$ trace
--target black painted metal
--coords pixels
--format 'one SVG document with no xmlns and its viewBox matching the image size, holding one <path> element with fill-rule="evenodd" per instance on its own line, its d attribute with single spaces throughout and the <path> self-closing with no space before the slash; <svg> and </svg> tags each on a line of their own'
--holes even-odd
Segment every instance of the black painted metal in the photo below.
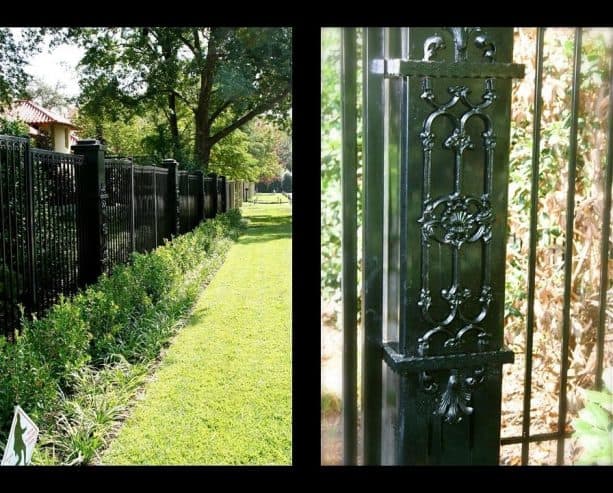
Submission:
<svg viewBox="0 0 613 493">
<path fill-rule="evenodd" d="M 203 179 L 204 210 L 204 218 L 214 218 L 215 216 L 216 191 L 215 186 L 215 179 L 211 176 L 204 176 Z"/>
<path fill-rule="evenodd" d="M 131 252 L 151 250 L 178 232 L 179 214 L 185 214 L 186 222 L 182 232 L 190 231 L 198 225 L 207 211 L 214 218 L 215 211 L 211 206 L 221 194 L 222 179 L 204 179 L 201 172 L 185 172 L 185 197 L 180 196 L 176 179 L 176 162 L 163 168 L 152 166 L 135 166 L 132 158 L 105 158 L 104 147 L 97 140 L 81 140 L 73 147 L 74 155 L 30 148 L 28 139 L 0 135 L 0 251 L 2 258 L 0 273 L 0 333 L 10 339 L 19 328 L 22 305 L 26 314 L 42 312 L 56 302 L 60 295 L 70 295 L 119 263 L 128 262 Z M 181 199 L 185 202 L 183 209 L 179 208 Z"/>
<path fill-rule="evenodd" d="M 218 201 L 219 207 L 218 212 L 227 212 L 228 208 L 227 194 L 226 183 L 226 177 L 220 176 L 218 179 L 218 190 L 219 196 Z"/>
<path fill-rule="evenodd" d="M 566 430 L 567 404 L 567 378 L 569 363 L 570 315 L 570 301 L 572 277 L 572 265 L 574 233 L 575 187 L 577 160 L 577 140 L 579 101 L 579 90 L 581 63 L 581 52 L 582 30 L 578 27 L 575 31 L 573 76 L 570 138 L 569 147 L 568 176 L 566 221 L 564 265 L 564 298 L 562 328 L 562 346 L 558 419 L 558 433 L 562 433 Z M 564 463 L 564 447 L 565 443 L 564 436 L 559 436 L 557 446 L 557 463 L 560 465 Z"/>
<path fill-rule="evenodd" d="M 356 123 L 357 100 L 356 39 L 355 28 L 345 28 L 343 32 L 342 45 L 342 82 L 343 90 L 341 94 L 342 110 L 342 133 L 343 137 L 342 158 L 342 244 L 343 264 L 341 281 L 343 309 L 343 414 L 344 463 L 350 465 L 357 464 L 357 285 L 357 132 Z"/>
<path fill-rule="evenodd" d="M 609 260 L 611 256 L 609 248 L 610 240 L 611 209 L 612 201 L 613 155 L 613 97 L 609 96 L 608 119 L 608 144 L 607 161 L 603 183 L 603 203 L 602 232 L 600 254 L 601 269 L 600 276 L 599 307 L 599 319 L 597 333 L 596 388 L 600 391 L 603 387 L 603 367 L 607 296 L 607 291 L 609 286 L 608 271 Z M 611 53 L 610 66 L 611 75 L 609 89 L 613 88 L 613 52 Z"/>
<path fill-rule="evenodd" d="M 83 164 L 80 170 L 78 208 L 80 237 L 79 252 L 79 282 L 81 286 L 95 282 L 99 275 L 107 270 L 108 260 L 107 241 L 108 224 L 106 216 L 108 196 L 106 192 L 105 179 L 105 146 L 96 140 L 80 140 L 77 144 L 72 146 L 74 154 L 83 156 Z"/>
<path fill-rule="evenodd" d="M 82 172 L 83 156 L 63 154 L 37 149 L 32 149 L 25 163 L 25 169 L 30 168 L 32 173 L 32 186 L 31 193 L 25 192 L 24 196 L 31 195 L 33 220 L 32 237 L 33 250 L 24 249 L 23 253 L 32 255 L 33 271 L 36 282 L 34 288 L 36 303 L 30 306 L 33 311 L 39 311 L 47 308 L 53 304 L 61 294 L 67 295 L 75 292 L 81 284 L 82 270 L 79 251 L 81 242 L 79 232 L 82 227 L 79 219 Z"/>
<path fill-rule="evenodd" d="M 109 235 L 108 240 L 109 262 L 109 271 L 118 264 L 127 262 L 133 249 L 132 233 L 133 229 L 132 173 L 133 163 L 128 159 L 105 159 L 105 171 L 106 187 L 108 195 L 107 210 Z"/>
<path fill-rule="evenodd" d="M 362 228 L 362 310 L 363 338 L 362 407 L 363 438 L 364 446 L 363 460 L 366 465 L 376 465 L 381 463 L 382 362 L 381 352 L 382 332 L 382 319 L 383 215 L 383 131 L 384 123 L 383 74 L 377 65 L 377 60 L 381 61 L 384 56 L 384 28 L 368 28 L 364 30 L 363 43 L 364 146 L 363 193 L 364 202 Z"/>
<path fill-rule="evenodd" d="M 366 29 L 365 34 L 365 150 L 364 286 L 365 464 L 495 464 L 498 460 L 500 430 L 501 364 L 513 361 L 513 353 L 503 348 L 504 277 L 511 77 L 523 75 L 523 66 L 512 65 L 512 29 L 434 28 Z M 382 301 L 386 304 L 384 321 L 386 344 L 382 344 Z M 381 360 L 386 364 L 382 389 Z M 385 416 L 386 431 L 381 429 L 381 415 Z"/>
<path fill-rule="evenodd" d="M 529 243 L 527 308 L 526 327 L 526 353 L 523 412 L 522 435 L 522 465 L 528 464 L 531 414 L 532 374 L 534 327 L 534 313 L 537 231 L 539 167 L 541 118 L 542 100 L 541 95 L 543 68 L 544 28 L 537 28 L 536 55 L 535 89 L 533 129 L 532 168 L 531 187 L 530 224 Z"/>
<path fill-rule="evenodd" d="M 166 218 L 169 237 L 178 234 L 180 230 L 180 226 L 179 222 L 180 216 L 180 212 L 178 199 L 179 195 L 179 186 L 177 170 L 178 162 L 173 159 L 167 159 L 163 161 L 163 166 L 165 166 L 168 171 L 167 186 L 167 211 Z"/>
<path fill-rule="evenodd" d="M 499 445 L 522 444 L 522 464 L 528 464 L 530 443 L 556 439 L 558 464 L 564 464 L 565 441 L 569 436 L 566 388 L 569 366 L 575 173 L 578 162 L 577 139 L 580 123 L 581 29 L 576 29 L 570 125 L 564 268 L 565 277 L 562 332 L 558 429 L 551 433 L 530 433 L 538 204 L 541 99 L 544 29 L 537 29 L 529 253 L 528 266 L 526 363 L 521 436 L 500 437 L 501 365 L 513 361 L 513 353 L 503 347 L 505 241 L 511 78 L 524 75 L 523 66 L 512 63 L 512 30 L 507 28 L 364 28 L 364 183 L 362 320 L 364 325 L 362 384 L 363 404 L 364 464 L 497 464 Z M 599 307 L 600 316 L 596 334 L 596 386 L 601 389 L 603 365 L 610 247 L 611 185 L 613 174 L 613 102 L 609 102 L 608 158 L 604 174 Z M 345 131 L 356 116 L 344 110 L 343 139 L 351 143 L 356 131 Z M 353 84 L 343 76 L 341 88 L 344 99 L 350 96 Z M 351 451 L 352 430 L 345 431 L 347 449 Z M 343 206 L 352 194 L 345 190 Z M 355 34 L 345 29 L 344 38 Z M 351 351 L 351 340 L 344 349 Z"/>
<path fill-rule="evenodd" d="M 26 177 L 23 171 L 28 154 L 28 144 L 26 139 L 4 137 L 0 138 L 0 222 L 1 234 L 0 239 L 2 262 L 0 277 L 0 330 L 8 337 L 13 337 L 13 331 L 19 323 L 19 303 L 25 302 L 28 297 L 25 291 L 28 284 L 25 278 L 31 270 L 29 263 L 31 256 L 27 255 L 25 259 L 23 253 L 28 247 L 26 236 L 26 228 L 27 212 L 22 200 L 25 194 Z"/>
<path fill-rule="evenodd" d="M 154 179 L 154 174 L 155 169 L 153 166 L 134 166 L 134 181 L 135 223 L 135 244 L 137 252 L 143 252 L 152 250 L 156 247 L 155 228 Z"/>
<path fill-rule="evenodd" d="M 171 235 L 171 232 L 169 224 L 169 218 L 173 216 L 174 211 L 169 205 L 167 200 L 169 188 L 169 174 L 168 169 L 156 167 L 155 172 L 155 176 L 156 180 L 155 184 L 156 208 L 156 244 L 161 246 L 164 242 L 164 239 L 169 239 Z"/>
</svg>

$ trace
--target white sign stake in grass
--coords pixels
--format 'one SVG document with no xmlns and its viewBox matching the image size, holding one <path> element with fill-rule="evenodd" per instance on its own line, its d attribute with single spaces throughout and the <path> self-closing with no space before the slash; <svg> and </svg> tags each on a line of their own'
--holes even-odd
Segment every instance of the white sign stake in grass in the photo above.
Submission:
<svg viewBox="0 0 613 493">
<path fill-rule="evenodd" d="M 0 465 L 26 465 L 30 464 L 32 455 L 39 433 L 39 429 L 18 404 L 15 408 L 15 412 L 3 458 Z"/>
</svg>

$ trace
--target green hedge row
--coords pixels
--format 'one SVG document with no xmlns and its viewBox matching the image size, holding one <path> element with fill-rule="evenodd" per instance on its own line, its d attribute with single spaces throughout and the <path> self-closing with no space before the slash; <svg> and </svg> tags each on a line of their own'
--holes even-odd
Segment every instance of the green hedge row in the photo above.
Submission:
<svg viewBox="0 0 613 493">
<path fill-rule="evenodd" d="M 176 238 L 148 254 L 133 253 L 130 264 L 117 266 L 110 276 L 104 275 L 93 285 L 69 299 L 62 299 L 50 309 L 44 318 L 23 322 L 21 334 L 13 344 L 0 337 L 0 444 L 6 443 L 15 403 L 19 405 L 43 428 L 53 428 L 53 413 L 62 397 L 71 392 L 72 375 L 88 365 L 101 368 L 108 362 L 120 358 L 132 363 L 145 363 L 154 359 L 170 336 L 177 322 L 191 307 L 205 278 L 220 265 L 232 239 L 237 239 L 242 227 L 240 211 L 234 210 L 203 223 L 191 232 Z"/>
</svg>

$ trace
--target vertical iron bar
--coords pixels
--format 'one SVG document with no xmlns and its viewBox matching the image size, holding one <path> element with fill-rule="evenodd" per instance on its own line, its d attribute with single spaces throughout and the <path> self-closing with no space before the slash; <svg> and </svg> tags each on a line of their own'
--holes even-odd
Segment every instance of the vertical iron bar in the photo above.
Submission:
<svg viewBox="0 0 613 493">
<path fill-rule="evenodd" d="M 53 174 L 52 189 L 53 187 L 53 207 L 52 222 L 53 236 L 52 240 L 54 249 L 54 255 L 55 269 L 54 276 L 55 286 L 54 301 L 58 298 L 61 291 L 62 290 L 60 253 L 62 239 L 61 236 L 60 221 L 58 220 L 59 186 L 59 182 L 58 178 L 59 174 L 56 162 L 56 157 L 52 155 L 48 155 L 48 165 L 50 170 Z"/>
<path fill-rule="evenodd" d="M 8 160 L 8 147 L 9 143 L 0 141 L 0 231 L 1 235 L 0 240 L 2 251 L 2 261 L 5 265 L 7 261 L 6 252 L 6 238 L 4 216 L 5 205 L 3 189 L 4 187 L 3 172 L 4 166 L 2 161 L 3 153 Z M 6 315 L 3 319 L 2 334 L 6 336 L 8 335 L 8 323 Z M 7 279 L 8 269 L 2 269 L 2 281 L 4 286 L 7 286 Z M 6 306 L 8 306 L 7 290 L 3 290 L 3 300 Z M 8 203 L 6 209 L 8 212 Z M 8 173 L 8 166 L 6 166 L 7 171 Z"/>
<path fill-rule="evenodd" d="M 67 232 L 65 227 L 65 223 L 63 219 L 64 200 L 65 192 L 63 188 L 63 178 L 62 174 L 63 170 L 63 158 L 56 154 L 54 157 L 56 173 L 57 173 L 56 178 L 57 183 L 56 192 L 57 196 L 56 201 L 56 214 L 57 226 L 59 231 L 58 252 L 58 265 L 60 284 L 60 293 L 66 293 L 67 285 L 65 260 L 66 236 Z"/>
<path fill-rule="evenodd" d="M 128 184 L 127 173 L 128 171 L 127 162 L 123 162 L 121 170 L 121 192 L 120 201 L 122 208 L 122 219 L 123 223 L 122 234 L 122 260 L 124 263 L 128 261 L 131 225 L 131 209 L 129 208 L 128 193 Z"/>
<path fill-rule="evenodd" d="M 45 162 L 49 175 L 49 238 L 52 255 L 52 261 L 51 278 L 53 283 L 52 294 L 52 302 L 57 298 L 57 273 L 53 271 L 56 269 L 58 260 L 57 243 L 57 234 L 53 206 L 55 198 L 54 196 L 54 192 L 57 186 L 55 180 L 55 178 L 49 156 L 45 156 Z"/>
<path fill-rule="evenodd" d="M 136 251 L 135 221 L 136 208 L 135 191 L 135 184 L 134 163 L 133 158 L 130 162 L 130 213 L 131 219 L 130 228 L 131 244 L 132 252 Z"/>
<path fill-rule="evenodd" d="M 153 186 L 152 188 L 153 192 L 154 220 L 154 242 L 156 248 L 158 245 L 158 218 L 157 195 L 157 171 L 154 164 L 153 166 L 152 164 Z"/>
<path fill-rule="evenodd" d="M 15 322 L 14 317 L 14 303 L 15 295 L 14 276 L 11 274 L 15 264 L 13 258 L 13 245 L 15 238 L 11 216 L 11 200 L 14 204 L 16 192 L 15 188 L 16 180 L 16 176 L 14 151 L 15 143 L 13 142 L 11 146 L 7 149 L 7 191 L 8 205 L 7 214 L 9 246 L 9 279 L 8 286 L 10 314 L 9 321 L 11 332 L 14 333 L 14 326 Z M 11 198 L 11 191 L 8 187 L 10 183 L 13 194 Z M 12 169 L 12 182 L 10 175 Z"/>
<path fill-rule="evenodd" d="M 610 71 L 611 75 L 609 87 L 608 128 L 608 148 L 604 182 L 602 230 L 600 258 L 601 269 L 600 274 L 599 313 L 599 319 L 597 331 L 596 376 L 596 388 L 602 391 L 603 383 L 602 375 L 603 371 L 605 326 L 607 301 L 608 279 L 609 242 L 610 234 L 611 208 L 611 193 L 613 170 L 613 98 L 612 94 L 613 88 L 613 56 L 611 56 Z"/>
<path fill-rule="evenodd" d="M 574 225 L 576 164 L 577 160 L 577 140 L 580 81 L 582 28 L 575 28 L 575 41 L 572 94 L 571 119 L 568 172 L 566 223 L 564 269 L 564 303 L 563 310 L 562 343 L 559 410 L 558 423 L 557 464 L 561 466 L 564 462 L 565 431 L 567 412 L 567 377 L 569 353 L 570 319 L 570 301 L 572 285 L 572 264 Z"/>
<path fill-rule="evenodd" d="M 364 465 L 378 465 L 381 459 L 381 438 L 382 370 L 381 348 L 382 336 L 382 276 L 383 242 L 382 232 L 383 214 L 383 155 L 384 81 L 382 65 L 384 54 L 384 28 L 365 28 L 363 37 L 364 45 L 363 72 L 364 156 L 363 187 L 364 205 L 362 235 L 363 254 L 362 283 L 362 316 L 364 331 L 362 396 L 363 400 L 364 454 Z"/>
<path fill-rule="evenodd" d="M 538 197 L 540 146 L 540 128 L 542 105 L 541 93 L 542 89 L 544 28 L 537 28 L 536 61 L 534 100 L 533 136 L 532 159 L 532 166 L 529 239 L 527 310 L 527 332 L 525 364 L 525 374 L 522 429 L 522 465 L 527 465 L 529 456 L 529 444 L 531 412 L 532 364 L 534 320 L 535 279 L 538 206 Z"/>
<path fill-rule="evenodd" d="M 38 310 L 45 304 L 47 290 L 46 287 L 47 283 L 45 265 L 46 248 L 44 222 L 44 209 L 43 178 L 39 161 L 35 159 L 36 154 L 32 153 L 31 156 L 35 179 L 38 183 L 36 199 L 37 209 L 36 219 L 37 229 L 36 241 L 38 248 L 38 254 L 37 265 L 41 279 L 41 286 Z"/>
<path fill-rule="evenodd" d="M 341 54 L 342 62 L 341 66 L 342 148 L 342 279 L 343 335 L 343 414 L 344 464 L 355 465 L 357 461 L 357 271 L 357 126 L 357 90 L 356 28 L 342 28 Z"/>
<path fill-rule="evenodd" d="M 20 295 L 20 301 L 27 308 L 29 308 L 30 302 L 29 292 L 31 287 L 29 283 L 29 269 L 27 263 L 28 253 L 30 249 L 29 246 L 27 196 L 26 198 L 28 181 L 26 155 L 26 144 L 24 141 L 23 145 L 17 145 L 20 167 L 20 175 L 21 189 L 19 195 L 20 207 L 18 236 L 19 240 L 18 247 L 20 251 L 18 271 L 23 278 Z M 28 297 L 24 297 L 27 293 Z"/>
<path fill-rule="evenodd" d="M 77 256 L 78 248 L 78 229 L 77 218 L 76 199 L 78 195 L 77 184 L 77 169 L 79 165 L 77 159 L 73 158 L 71 169 L 71 195 L 72 201 L 71 214 L 71 218 L 74 228 L 71 249 L 72 247 L 72 256 L 71 256 L 73 264 L 72 271 L 73 269 L 73 287 L 76 291 L 78 284 L 78 279 L 77 264 L 78 260 Z"/>
<path fill-rule="evenodd" d="M 45 278 L 44 293 L 44 305 L 40 308 L 45 308 L 49 306 L 49 301 L 52 289 L 51 284 L 49 281 L 49 271 L 50 247 L 48 235 L 49 228 L 48 225 L 49 207 L 48 202 L 48 184 L 47 175 L 44 168 L 44 164 L 41 153 L 37 153 L 36 155 L 38 163 L 41 188 L 41 192 L 42 234 L 41 239 L 43 243 L 44 254 L 41 259 L 42 263 L 41 270 L 44 274 Z"/>
</svg>

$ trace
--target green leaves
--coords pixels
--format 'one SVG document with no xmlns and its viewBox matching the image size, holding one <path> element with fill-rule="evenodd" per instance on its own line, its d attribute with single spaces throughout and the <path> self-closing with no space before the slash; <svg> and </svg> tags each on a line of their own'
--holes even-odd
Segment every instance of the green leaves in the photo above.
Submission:
<svg viewBox="0 0 613 493">
<path fill-rule="evenodd" d="M 82 93 L 80 100 L 82 116 L 94 120 L 97 138 L 110 136 L 114 146 L 117 135 L 111 135 L 107 124 L 129 120 L 137 114 L 146 114 L 152 128 L 148 129 L 145 144 L 151 148 L 149 154 L 175 158 L 182 161 L 192 156 L 200 168 L 207 168 L 212 149 L 249 121 L 261 114 L 278 124 L 286 124 L 289 120 L 291 77 L 291 28 L 183 28 L 149 27 L 145 28 L 72 28 L 62 33 L 65 38 L 84 47 L 86 51 L 81 63 L 82 71 L 81 81 Z M 230 167 L 239 167 L 248 161 L 248 155 L 244 153 L 223 164 Z M 218 121 L 221 115 L 226 117 L 223 126 Z M 239 170 L 229 176 L 242 174 L 243 170 Z"/>
<path fill-rule="evenodd" d="M 18 42 L 13 34 L 13 30 L 9 28 L 0 28 L 0 67 L 3 67 L 0 71 L 0 112 L 9 107 L 12 100 L 23 95 L 30 77 L 25 71 L 26 59 L 32 52 L 37 50 L 39 37 L 33 36 L 28 40 L 30 34 L 29 30 L 25 30 L 24 40 Z"/>
<path fill-rule="evenodd" d="M 605 389 L 601 391 L 585 390 L 586 403 L 585 407 L 579 411 L 579 418 L 573 421 L 573 426 L 575 430 L 575 434 L 583 448 L 583 452 L 580 458 L 580 464 L 596 464 L 600 465 L 613 464 L 613 393 Z"/>
<path fill-rule="evenodd" d="M 229 238 L 235 238 L 241 228 L 241 217 L 239 211 L 232 211 L 205 222 L 191 232 L 177 238 L 147 255 L 135 254 L 131 265 L 116 267 L 110 276 L 104 275 L 93 285 L 70 299 L 63 298 L 49 310 L 44 318 L 25 321 L 21 336 L 11 343 L 0 337 L 0 440 L 4 444 L 15 403 L 19 404 L 39 425 L 44 434 L 63 451 L 64 458 L 86 463 L 94 457 L 94 453 L 103 443 L 99 425 L 108 422 L 109 413 L 114 416 L 115 411 L 98 400 L 79 401 L 74 409 L 68 410 L 64 397 L 85 391 L 88 379 L 95 378 L 83 369 L 90 363 L 103 372 L 108 359 L 147 363 L 154 359 L 175 329 L 177 321 L 189 309 L 204 280 L 219 267 L 231 243 Z"/>
</svg>

